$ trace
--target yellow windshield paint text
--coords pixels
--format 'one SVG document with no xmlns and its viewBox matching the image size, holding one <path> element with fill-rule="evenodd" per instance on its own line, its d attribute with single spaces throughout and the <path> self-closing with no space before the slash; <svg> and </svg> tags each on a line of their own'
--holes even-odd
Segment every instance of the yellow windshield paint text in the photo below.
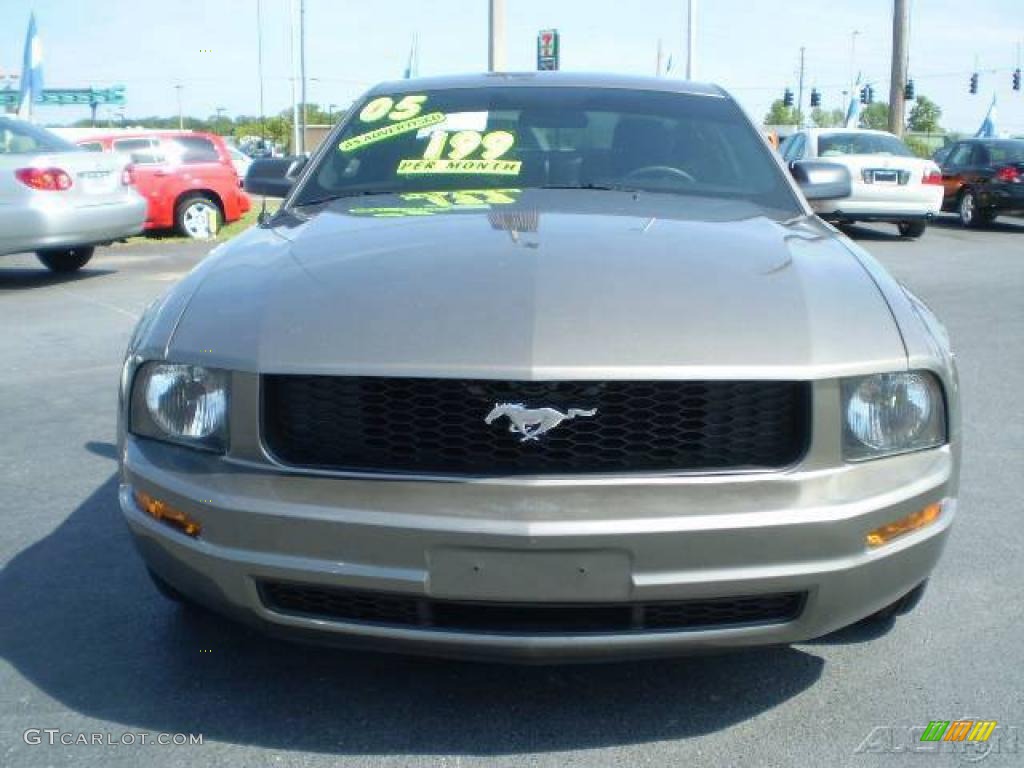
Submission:
<svg viewBox="0 0 1024 768">
<path fill-rule="evenodd" d="M 396 136 L 436 124 L 444 121 L 445 117 L 444 113 L 434 112 L 411 119 L 372 130 L 345 140 L 339 143 L 339 149 L 345 152 L 352 152 L 370 144 L 392 138 Z"/>
<path fill-rule="evenodd" d="M 489 160 L 413 159 L 405 159 L 400 162 L 396 173 L 400 175 L 458 174 L 519 175 L 521 169 L 522 161 Z"/>
</svg>

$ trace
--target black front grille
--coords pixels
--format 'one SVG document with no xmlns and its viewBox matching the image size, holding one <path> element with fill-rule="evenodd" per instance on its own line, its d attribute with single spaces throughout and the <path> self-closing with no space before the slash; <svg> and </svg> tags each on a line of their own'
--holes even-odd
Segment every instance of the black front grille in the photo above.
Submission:
<svg viewBox="0 0 1024 768">
<path fill-rule="evenodd" d="M 699 629 L 785 622 L 795 620 L 803 608 L 805 593 L 793 593 L 637 603 L 588 603 L 566 604 L 464 602 L 277 582 L 262 582 L 260 589 L 264 605 L 275 612 L 351 622 L 436 629 L 504 633 L 548 633 L 567 634 Z"/>
<path fill-rule="evenodd" d="M 788 466 L 804 455 L 809 438 L 810 385 L 805 382 L 745 381 L 620 381 L 512 382 L 481 380 L 345 377 L 301 375 L 264 375 L 263 380 L 263 431 L 266 447 L 281 462 L 299 467 L 344 470 L 478 475 L 770 469 Z M 530 409 L 548 407 L 568 414 L 570 409 L 597 410 L 593 416 L 576 415 L 535 440 L 523 441 L 503 416 L 486 425 L 485 418 L 497 403 L 518 403 Z"/>
</svg>

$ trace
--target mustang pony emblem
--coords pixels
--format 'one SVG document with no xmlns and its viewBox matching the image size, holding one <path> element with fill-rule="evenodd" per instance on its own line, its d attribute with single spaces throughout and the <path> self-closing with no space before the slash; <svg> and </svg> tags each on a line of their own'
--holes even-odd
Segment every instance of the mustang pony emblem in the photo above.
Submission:
<svg viewBox="0 0 1024 768">
<path fill-rule="evenodd" d="M 597 409 L 585 409 L 571 408 L 565 413 L 549 407 L 530 409 L 519 403 L 498 403 L 485 418 L 485 423 L 489 425 L 502 416 L 506 416 L 510 423 L 509 431 L 522 435 L 520 442 L 536 440 L 542 435 L 555 428 L 564 421 L 578 417 L 591 417 L 597 413 Z"/>
</svg>

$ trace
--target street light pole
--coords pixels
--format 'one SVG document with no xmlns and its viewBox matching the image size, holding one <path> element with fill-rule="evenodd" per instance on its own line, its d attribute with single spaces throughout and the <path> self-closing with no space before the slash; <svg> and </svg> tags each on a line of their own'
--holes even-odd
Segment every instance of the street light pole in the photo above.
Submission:
<svg viewBox="0 0 1024 768">
<path fill-rule="evenodd" d="M 301 154 L 305 154 L 305 138 L 307 121 L 307 101 L 305 55 L 305 5 L 304 0 L 299 0 L 299 55 L 300 77 L 300 95 L 302 127 L 299 145 Z"/>
<path fill-rule="evenodd" d="M 801 128 L 804 122 L 803 117 L 803 96 L 804 86 L 805 64 L 805 47 L 800 47 L 800 61 L 798 87 L 797 113 L 798 123 Z"/>
<path fill-rule="evenodd" d="M 298 155 L 302 153 L 301 146 L 300 112 L 297 87 L 299 64 L 299 42 L 297 38 L 299 33 L 299 25 L 297 21 L 299 0 L 291 0 L 290 7 L 290 33 L 292 66 L 291 81 L 292 115 L 293 122 L 292 155 Z"/>
<path fill-rule="evenodd" d="M 179 130 L 184 130 L 183 120 L 182 99 L 182 94 L 183 84 L 178 84 L 173 87 L 175 87 L 177 94 L 177 100 L 179 123 Z"/>
<path fill-rule="evenodd" d="M 488 54 L 488 72 L 502 71 L 506 70 L 505 43 L 505 0 L 489 0 L 489 31 Z"/>
<path fill-rule="evenodd" d="M 856 71 L 856 37 L 860 34 L 859 30 L 853 30 L 851 33 L 851 48 L 850 71 L 850 91 L 851 97 L 856 97 L 857 74 Z"/>
<path fill-rule="evenodd" d="M 696 77 L 696 50 L 697 0 L 688 0 L 687 19 L 687 41 L 686 79 L 691 80 Z"/>
</svg>

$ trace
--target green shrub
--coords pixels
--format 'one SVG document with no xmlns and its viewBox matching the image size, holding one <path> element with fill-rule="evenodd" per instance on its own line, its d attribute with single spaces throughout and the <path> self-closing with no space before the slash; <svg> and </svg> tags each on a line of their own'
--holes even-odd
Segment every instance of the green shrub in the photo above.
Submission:
<svg viewBox="0 0 1024 768">
<path fill-rule="evenodd" d="M 916 137 L 908 136 L 903 139 L 908 148 L 912 151 L 915 156 L 923 158 L 930 158 L 933 152 L 928 143 Z"/>
</svg>

